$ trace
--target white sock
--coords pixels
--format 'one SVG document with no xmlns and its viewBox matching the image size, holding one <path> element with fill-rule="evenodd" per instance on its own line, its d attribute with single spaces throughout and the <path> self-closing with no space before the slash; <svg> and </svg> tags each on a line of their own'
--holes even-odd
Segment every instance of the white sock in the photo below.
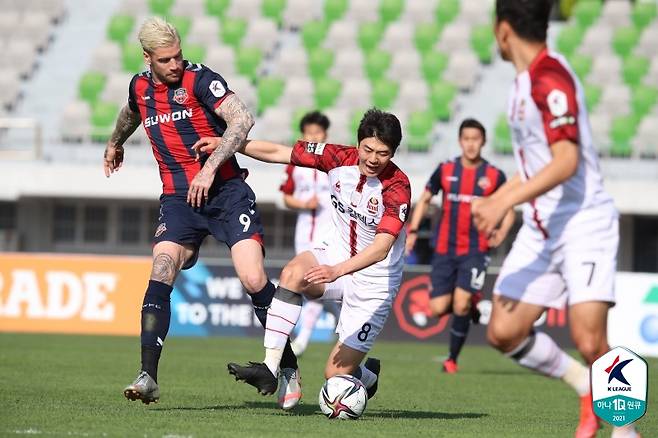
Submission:
<svg viewBox="0 0 658 438">
<path fill-rule="evenodd" d="M 577 393 L 581 397 L 589 393 L 590 391 L 590 382 L 589 369 L 581 363 L 570 357 L 571 360 L 565 373 L 562 377 L 563 381 L 571 386 Z"/>
<path fill-rule="evenodd" d="M 272 300 L 270 308 L 268 309 L 266 327 L 264 339 L 264 345 L 266 349 L 266 357 L 264 362 L 268 367 L 273 375 L 277 375 L 284 347 L 300 315 L 302 298 L 300 295 L 281 287 L 278 287 Z"/>
<path fill-rule="evenodd" d="M 360 376 L 359 379 L 363 384 L 367 388 L 369 388 L 376 383 L 377 379 L 377 375 L 362 365 L 359 366 Z M 354 374 L 359 374 L 358 372 Z"/>
<path fill-rule="evenodd" d="M 266 348 L 264 363 L 276 378 L 278 375 L 279 366 L 282 358 L 283 348 L 280 349 L 276 348 Z"/>
<path fill-rule="evenodd" d="M 558 347 L 556 343 L 547 335 L 541 332 L 537 332 L 532 334 L 527 338 L 516 348 L 512 351 L 506 354 L 521 365 L 534 370 L 551 377 L 562 378 L 569 367 L 575 360 L 568 355 Z"/>
<path fill-rule="evenodd" d="M 628 425 L 621 427 L 613 427 L 611 438 L 638 438 L 640 436 L 635 428 L 635 426 L 631 424 L 632 425 Z"/>
<path fill-rule="evenodd" d="M 309 300 L 303 305 L 302 310 L 303 317 L 301 319 L 301 325 L 300 330 L 295 339 L 295 342 L 299 344 L 305 348 L 309 341 L 316 323 L 323 310 L 323 303 L 319 301 L 313 300 L 314 301 Z"/>
</svg>

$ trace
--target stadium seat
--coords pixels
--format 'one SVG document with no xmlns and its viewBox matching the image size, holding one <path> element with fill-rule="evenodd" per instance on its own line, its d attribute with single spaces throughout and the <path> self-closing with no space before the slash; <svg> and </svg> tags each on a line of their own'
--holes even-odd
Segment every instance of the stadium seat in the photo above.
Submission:
<svg viewBox="0 0 658 438">
<path fill-rule="evenodd" d="M 623 69 L 623 78 L 626 84 L 632 87 L 635 87 L 640 84 L 649 70 L 650 64 L 649 59 L 643 56 L 635 55 L 630 55 L 624 60 Z"/>
<path fill-rule="evenodd" d="M 631 15 L 633 22 L 638 28 L 643 29 L 656 18 L 656 3 L 652 1 L 636 1 Z"/>
<path fill-rule="evenodd" d="M 122 52 L 122 66 L 124 71 L 131 73 L 137 73 L 143 71 L 145 67 L 144 64 L 143 50 L 141 45 L 133 43 L 127 43 L 123 45 Z"/>
<path fill-rule="evenodd" d="M 432 112 L 437 119 L 443 121 L 448 121 L 451 117 L 453 110 L 453 102 L 457 92 L 456 87 L 448 82 L 442 81 L 436 81 L 431 85 L 430 96 L 430 103 Z"/>
<path fill-rule="evenodd" d="M 49 15 L 42 11 L 35 11 L 28 14 L 24 14 L 18 27 L 12 36 L 12 38 L 24 38 L 32 42 L 38 51 L 43 51 L 48 45 L 50 41 L 52 33 L 52 28 Z"/>
<path fill-rule="evenodd" d="M 377 81 L 385 76 L 387 71 L 390 66 L 392 57 L 390 53 L 382 50 L 372 50 L 367 54 L 365 65 L 366 76 L 372 81 Z"/>
<path fill-rule="evenodd" d="M 415 26 L 414 42 L 417 49 L 422 53 L 426 53 L 432 50 L 436 43 L 441 32 L 439 25 L 434 22 L 427 23 L 420 23 Z"/>
<path fill-rule="evenodd" d="M 405 9 L 402 14 L 401 19 L 403 21 L 409 22 L 417 25 L 431 23 L 436 23 L 435 19 L 435 15 L 437 0 L 405 0 Z"/>
<path fill-rule="evenodd" d="M 119 106 L 115 103 L 109 102 L 97 102 L 92 106 L 91 121 L 92 128 L 91 139 L 98 142 L 106 142 L 113 129 L 115 120 L 119 110 Z"/>
<path fill-rule="evenodd" d="M 333 49 L 337 51 L 342 50 L 350 50 L 358 47 L 357 43 L 358 37 L 358 23 L 350 20 L 342 20 L 340 21 L 335 21 L 330 25 L 327 36 L 324 42 L 324 46 Z"/>
<path fill-rule="evenodd" d="M 167 19 L 169 23 L 171 23 L 177 30 L 180 36 L 182 41 L 185 41 L 190 30 L 192 22 L 192 19 L 188 16 L 169 16 Z"/>
<path fill-rule="evenodd" d="M 571 55 L 568 59 L 570 65 L 576 74 L 582 82 L 586 79 L 591 70 L 592 66 L 592 58 L 588 56 L 576 53 L 576 54 Z"/>
<path fill-rule="evenodd" d="M 622 75 L 622 60 L 613 54 L 604 52 L 592 57 L 593 61 L 591 70 L 587 78 L 589 82 L 603 86 L 613 83 L 619 82 Z"/>
<path fill-rule="evenodd" d="M 332 22 L 341 19 L 347 10 L 348 8 L 349 0 L 325 0 L 324 5 L 324 17 L 327 22 Z"/>
<path fill-rule="evenodd" d="M 591 26 L 599 17 L 602 9 L 601 0 L 579 0 L 573 8 L 573 15 L 578 23 L 585 28 Z"/>
<path fill-rule="evenodd" d="M 206 0 L 176 0 L 169 11 L 169 15 L 174 16 L 184 16 L 192 18 L 197 18 L 206 16 Z"/>
<path fill-rule="evenodd" d="M 209 49 L 219 44 L 220 42 L 220 28 L 218 18 L 211 16 L 206 15 L 194 17 L 194 19 L 190 31 L 185 41 L 191 43 L 200 44 Z"/>
<path fill-rule="evenodd" d="M 221 28 L 221 35 L 223 42 L 237 49 L 240 45 L 247 31 L 247 24 L 246 20 L 239 18 L 232 18 L 226 17 L 222 19 Z"/>
<path fill-rule="evenodd" d="M 376 22 L 379 18 L 379 14 L 377 5 L 370 1 L 363 1 L 353 0 L 349 2 L 344 18 L 361 23 L 370 22 Z"/>
<path fill-rule="evenodd" d="M 471 36 L 471 24 L 463 21 L 456 21 L 449 24 L 443 28 L 440 38 L 435 47 L 439 50 L 449 54 L 460 51 L 471 50 L 470 36 Z"/>
<path fill-rule="evenodd" d="M 593 57 L 611 52 L 611 44 L 613 33 L 613 28 L 607 25 L 596 24 L 588 29 L 585 34 L 582 43 L 578 49 L 579 53 L 585 54 Z"/>
<path fill-rule="evenodd" d="M 334 61 L 334 52 L 326 48 L 318 47 L 311 51 L 308 61 L 308 67 L 310 76 L 314 79 L 326 76 L 332 68 Z"/>
<path fill-rule="evenodd" d="M 380 22 L 366 22 L 360 25 L 358 33 L 358 41 L 360 48 L 366 52 L 372 51 L 374 49 L 378 46 L 384 32 L 384 24 Z"/>
<path fill-rule="evenodd" d="M 323 77 L 315 81 L 315 90 L 314 95 L 316 107 L 321 110 L 328 108 L 334 105 L 341 91 L 341 82 L 335 78 Z"/>
<path fill-rule="evenodd" d="M 651 115 L 644 118 L 639 125 L 635 138 L 632 142 L 634 151 L 641 157 L 648 158 L 654 158 L 658 157 L 658 116 Z"/>
<path fill-rule="evenodd" d="M 602 91 L 601 87 L 595 85 L 590 83 L 585 83 L 584 88 L 585 98 L 588 111 L 591 112 L 595 109 L 599 102 L 601 97 Z"/>
<path fill-rule="evenodd" d="M 285 78 L 286 77 L 297 76 L 305 74 L 309 69 L 307 52 L 302 47 L 292 46 L 294 47 L 285 46 L 280 49 L 278 56 L 274 60 L 271 70 L 277 75 Z"/>
<path fill-rule="evenodd" d="M 291 130 L 291 111 L 287 108 L 282 108 L 275 106 L 267 109 L 254 128 L 259 130 L 259 136 L 266 137 L 276 142 L 287 143 L 293 137 L 292 133 L 299 133 L 298 126 Z"/>
<path fill-rule="evenodd" d="M 379 47 L 392 53 L 402 53 L 406 51 L 412 51 L 416 52 L 414 41 L 415 26 L 411 23 L 399 21 L 389 24 L 385 31 L 380 43 Z"/>
<path fill-rule="evenodd" d="M 639 85 L 633 89 L 631 104 L 633 114 L 637 117 L 641 118 L 648 114 L 657 102 L 658 100 L 658 89 L 647 85 Z"/>
<path fill-rule="evenodd" d="M 0 71 L 0 86 L 3 91 L 0 95 L 0 109 L 4 111 L 14 109 L 21 96 L 21 80 L 19 77 L 19 72 L 15 70 L 4 69 Z"/>
<path fill-rule="evenodd" d="M 626 0 L 621 1 L 619 0 L 615 0 L 611 1 L 605 1 L 599 18 L 599 21 L 615 28 L 631 24 L 631 2 Z"/>
<path fill-rule="evenodd" d="M 133 76 L 132 74 L 123 72 L 113 72 L 108 75 L 107 80 L 99 97 L 101 101 L 115 103 L 121 107 L 126 104 L 128 97 L 128 87 Z"/>
<path fill-rule="evenodd" d="M 379 7 L 380 20 L 384 23 L 387 24 L 397 21 L 401 14 L 403 10 L 404 6 L 404 0 L 381 0 Z"/>
<path fill-rule="evenodd" d="M 365 72 L 363 55 L 362 51 L 357 48 L 348 49 L 340 50 L 336 52 L 335 59 L 331 69 L 331 77 L 344 78 L 363 77 Z"/>
<path fill-rule="evenodd" d="M 649 26 L 643 31 L 638 44 L 635 49 L 635 53 L 652 58 L 658 51 L 658 25 L 653 26 Z"/>
<path fill-rule="evenodd" d="M 568 57 L 574 54 L 576 50 L 583 40 L 584 32 L 580 26 L 576 24 L 572 24 L 562 28 L 556 39 L 556 45 L 559 52 Z"/>
<path fill-rule="evenodd" d="M 324 112 L 330 120 L 330 127 L 328 133 L 328 141 L 332 143 L 345 145 L 350 143 L 351 135 L 349 128 L 350 111 L 346 108 L 342 107 L 333 107 L 325 110 Z"/>
<path fill-rule="evenodd" d="M 636 124 L 636 119 L 631 116 L 622 116 L 614 119 L 611 126 L 610 133 L 611 146 L 609 151 L 611 156 L 620 157 L 629 157 L 632 153 L 631 139 L 635 136 Z"/>
<path fill-rule="evenodd" d="M 262 0 L 262 16 L 271 19 L 279 25 L 281 25 L 283 18 L 283 13 L 286 6 L 286 0 Z"/>
<path fill-rule="evenodd" d="M 256 79 L 263 55 L 262 51 L 258 48 L 254 47 L 242 47 L 237 51 L 236 64 L 236 71 L 240 74 L 247 77 L 253 81 Z"/>
<path fill-rule="evenodd" d="M 357 132 L 361 121 L 366 110 L 362 109 L 363 110 L 357 110 L 353 111 L 350 120 L 350 127 L 351 139 L 350 143 L 354 145 L 358 145 Z"/>
<path fill-rule="evenodd" d="M 488 64 L 491 62 L 493 54 L 493 47 L 495 39 L 491 25 L 488 24 L 484 25 L 480 25 L 473 28 L 471 35 L 471 44 L 481 63 Z"/>
<path fill-rule="evenodd" d="M 127 14 L 117 14 L 112 17 L 108 26 L 108 38 L 113 41 L 119 44 L 123 44 L 131 32 L 135 24 L 135 17 Z"/>
<path fill-rule="evenodd" d="M 476 81 L 479 74 L 479 61 L 475 55 L 470 49 L 465 51 L 453 52 L 450 57 L 448 64 L 443 76 L 445 80 L 449 81 L 456 85 L 461 90 L 466 91 L 470 91 L 475 84 Z"/>
<path fill-rule="evenodd" d="M 290 126 L 292 134 L 292 138 L 291 138 L 290 142 L 296 142 L 296 140 L 300 138 L 300 124 L 301 120 L 309 111 L 308 107 L 304 108 L 297 107 L 290 117 Z"/>
<path fill-rule="evenodd" d="M 206 47 L 202 45 L 184 42 L 182 48 L 183 53 L 185 58 L 186 59 L 193 63 L 205 63 L 206 55 Z"/>
<path fill-rule="evenodd" d="M 343 90 L 335 107 L 354 108 L 368 108 L 372 103 L 372 88 L 369 81 L 363 78 L 349 78 L 343 81 Z"/>
<path fill-rule="evenodd" d="M 81 142 L 89 140 L 90 130 L 90 123 L 91 111 L 88 102 L 76 100 L 66 105 L 63 110 L 61 122 L 61 132 L 62 140 L 68 142 Z"/>
<path fill-rule="evenodd" d="M 258 99 L 257 92 L 250 79 L 238 75 L 234 76 L 225 75 L 224 78 L 226 79 L 230 89 L 242 100 L 252 113 L 257 113 L 258 103 Z"/>
<path fill-rule="evenodd" d="M 449 59 L 447 55 L 440 52 L 433 51 L 424 54 L 422 60 L 422 72 L 425 79 L 429 84 L 441 79 L 444 72 L 448 64 Z"/>
<path fill-rule="evenodd" d="M 434 121 L 432 114 L 428 111 L 414 111 L 409 116 L 405 131 L 406 143 L 410 152 L 427 152 L 431 145 L 431 137 Z"/>
<path fill-rule="evenodd" d="M 388 71 L 388 77 L 400 82 L 407 80 L 422 79 L 422 67 L 421 58 L 419 54 L 416 50 L 400 51 L 392 58 L 392 62 Z"/>
<path fill-rule="evenodd" d="M 106 82 L 106 78 L 104 74 L 97 71 L 90 71 L 85 73 L 84 73 L 80 80 L 78 94 L 80 98 L 90 104 L 92 104 L 96 102 L 104 88 Z M 126 83 L 126 91 L 128 85 Z"/>
<path fill-rule="evenodd" d="M 243 40 L 242 41 L 242 45 L 259 48 L 264 54 L 268 54 L 272 52 L 278 41 L 278 31 L 277 24 L 272 20 L 268 18 L 255 18 L 249 21 L 248 28 Z"/>
<path fill-rule="evenodd" d="M 122 52 L 120 46 L 113 42 L 105 41 L 93 51 L 91 64 L 92 68 L 103 68 L 103 70 L 112 71 L 117 71 L 122 70 Z"/>
<path fill-rule="evenodd" d="M 601 84 L 604 86 L 601 98 L 597 110 L 605 113 L 613 117 L 626 115 L 630 113 L 631 92 L 627 86 L 619 84 Z"/>
<path fill-rule="evenodd" d="M 314 85 L 310 78 L 305 76 L 301 77 L 292 77 L 287 79 L 283 94 L 277 104 L 283 107 L 294 108 L 312 108 L 315 106 L 314 93 Z"/>
<path fill-rule="evenodd" d="M 320 7 L 315 1 L 309 4 L 308 0 L 287 0 L 287 5 L 283 14 L 283 21 L 286 28 L 295 30 L 299 29 L 307 23 L 307 22 L 319 20 L 321 16 Z"/>
<path fill-rule="evenodd" d="M 484 2 L 481 0 L 461 0 L 460 5 L 460 9 L 459 20 L 463 20 L 479 26 L 484 25 L 488 26 L 490 30 L 493 27 L 492 18 L 491 2 Z"/>
<path fill-rule="evenodd" d="M 437 21 L 439 23 L 442 25 L 449 23 L 456 18 L 459 13 L 460 9 L 460 5 L 459 0 L 439 0 L 439 2 L 435 12 Z"/>
<path fill-rule="evenodd" d="M 148 0 L 148 3 L 150 12 L 156 15 L 163 16 L 163 17 L 168 15 L 169 11 L 173 4 L 175 0 Z"/>
<path fill-rule="evenodd" d="M 226 77 L 227 76 L 236 75 L 236 59 L 234 50 L 229 46 L 218 44 L 209 46 L 206 55 L 205 64 L 212 69 Z"/>
<path fill-rule="evenodd" d="M 400 90 L 396 101 L 394 107 L 402 109 L 406 111 L 426 111 L 429 107 L 429 86 L 421 79 L 407 79 L 399 81 L 400 85 Z"/>
<path fill-rule="evenodd" d="M 612 42 L 613 48 L 616 54 L 623 58 L 631 54 L 636 44 L 638 43 L 640 35 L 639 31 L 633 26 L 626 27 L 617 28 L 614 34 Z"/>
<path fill-rule="evenodd" d="M 206 11 L 209 15 L 214 16 L 220 18 L 224 17 L 230 5 L 231 0 L 206 0 Z"/>
<path fill-rule="evenodd" d="M 118 8 L 117 13 L 121 14 L 132 15 L 137 17 L 141 16 L 145 16 L 150 14 L 149 10 L 149 6 L 147 2 L 143 0 L 122 0 Z"/>
<path fill-rule="evenodd" d="M 373 103 L 375 107 L 382 109 L 390 109 L 392 106 L 398 94 L 399 88 L 399 84 L 396 82 L 389 79 L 381 78 L 373 83 L 372 93 Z"/>
<path fill-rule="evenodd" d="M 227 10 L 226 17 L 235 18 L 239 18 L 247 22 L 254 18 L 261 16 L 262 4 L 261 0 L 232 0 Z"/>
<path fill-rule="evenodd" d="M 21 14 L 17 11 L 7 10 L 0 13 L 0 41 L 7 39 L 13 36 L 16 32 L 20 25 L 21 19 Z"/>
<path fill-rule="evenodd" d="M 498 118 L 494 130 L 494 149 L 496 153 L 503 154 L 511 154 L 513 151 L 512 141 L 511 137 L 511 133 L 506 115 L 502 113 Z"/>
<path fill-rule="evenodd" d="M 258 106 L 258 114 L 262 114 L 266 109 L 276 104 L 283 93 L 285 85 L 285 80 L 280 77 L 262 77 L 257 84 Z"/>
<path fill-rule="evenodd" d="M 34 71 L 37 56 L 35 43 L 29 39 L 21 38 L 10 38 L 4 48 L 4 61 L 14 69 L 18 71 L 22 78 L 28 78 Z"/>
<path fill-rule="evenodd" d="M 328 28 L 325 22 L 317 21 L 309 21 L 304 24 L 302 28 L 301 34 L 304 47 L 309 51 L 315 49 L 321 45 L 325 38 L 327 34 Z"/>
<path fill-rule="evenodd" d="M 600 154 L 604 154 L 608 153 L 610 146 L 610 140 L 609 135 L 612 117 L 608 113 L 595 110 L 589 117 L 590 124 L 595 147 L 596 147 Z"/>
</svg>

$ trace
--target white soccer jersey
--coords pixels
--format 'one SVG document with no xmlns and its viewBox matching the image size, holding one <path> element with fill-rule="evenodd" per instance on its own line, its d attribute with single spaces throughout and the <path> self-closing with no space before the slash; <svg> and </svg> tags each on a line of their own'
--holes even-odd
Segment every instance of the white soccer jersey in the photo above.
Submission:
<svg viewBox="0 0 658 438">
<path fill-rule="evenodd" d="M 401 281 L 404 258 L 405 233 L 403 227 L 407 217 L 411 197 L 409 179 L 392 161 L 378 177 L 367 177 L 361 174 L 358 168 L 358 153 L 356 148 L 320 143 L 311 143 L 300 141 L 294 146 L 290 162 L 295 165 L 315 168 L 327 173 L 329 177 L 334 233 L 329 244 L 333 250 L 338 251 L 342 260 L 348 259 L 372 244 L 377 233 L 387 233 L 396 237 L 396 241 L 385 259 L 353 274 L 356 279 L 386 286 L 397 284 Z"/>
<path fill-rule="evenodd" d="M 295 231 L 295 250 L 297 254 L 309 250 L 316 244 L 321 242 L 332 234 L 333 226 L 331 215 L 332 206 L 329 189 L 329 179 L 326 173 L 314 169 L 288 165 L 285 172 L 285 182 L 279 187 L 282 192 L 302 201 L 308 201 L 315 195 L 318 200 L 318 209 L 299 211 Z"/>
<path fill-rule="evenodd" d="M 515 159 L 522 179 L 527 180 L 543 169 L 552 159 L 550 145 L 562 140 L 568 140 L 578 144 L 580 155 L 577 172 L 568 180 L 523 206 L 524 210 L 524 222 L 547 238 L 569 231 L 574 232 L 579 223 L 617 215 L 610 196 L 605 192 L 589 123 L 582 86 L 562 56 L 544 49 L 527 69 L 517 76 L 509 99 L 508 118 L 511 129 Z"/>
</svg>

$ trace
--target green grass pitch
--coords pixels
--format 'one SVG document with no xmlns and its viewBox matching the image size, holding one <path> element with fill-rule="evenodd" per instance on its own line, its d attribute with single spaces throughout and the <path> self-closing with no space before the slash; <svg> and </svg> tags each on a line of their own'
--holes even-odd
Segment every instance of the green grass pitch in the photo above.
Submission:
<svg viewBox="0 0 658 438">
<path fill-rule="evenodd" d="M 139 340 L 135 338 L 83 336 L 0 334 L 0 436 L 90 436 L 203 437 L 207 436 L 254 437 L 338 436 L 345 437 L 416 436 L 493 437 L 571 437 L 578 419 L 578 401 L 574 393 L 563 383 L 530 373 L 488 347 L 466 346 L 460 361 L 460 374 L 442 375 L 437 357 L 445 353 L 445 345 L 378 342 L 371 354 L 382 359 L 382 374 L 378 394 L 371 400 L 363 417 L 356 421 L 329 421 L 319 413 L 317 396 L 323 381 L 323 369 L 330 344 L 312 344 L 300 362 L 305 394 L 302 403 L 295 411 L 288 413 L 278 410 L 274 396 L 262 397 L 250 386 L 237 382 L 226 372 L 226 362 L 260 360 L 263 354 L 260 339 L 203 338 L 171 338 L 167 340 L 160 368 L 161 402 L 149 406 L 123 399 L 122 390 L 135 376 L 139 367 Z M 657 404 L 658 394 L 652 387 L 658 376 L 658 360 L 650 359 L 648 413 L 637 424 L 645 438 L 658 436 Z M 599 437 L 610 436 L 610 428 L 606 427 L 599 432 Z"/>
</svg>

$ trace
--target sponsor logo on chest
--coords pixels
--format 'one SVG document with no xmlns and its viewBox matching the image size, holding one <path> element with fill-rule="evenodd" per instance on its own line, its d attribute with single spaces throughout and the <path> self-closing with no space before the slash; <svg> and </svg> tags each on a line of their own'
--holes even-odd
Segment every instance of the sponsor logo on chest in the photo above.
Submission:
<svg viewBox="0 0 658 438">
<path fill-rule="evenodd" d="M 146 128 L 160 124 L 166 124 L 168 123 L 186 119 L 191 118 L 193 114 L 192 109 L 186 109 L 168 113 L 158 114 L 155 116 L 150 116 L 145 118 L 143 122 L 144 127 Z"/>
</svg>

